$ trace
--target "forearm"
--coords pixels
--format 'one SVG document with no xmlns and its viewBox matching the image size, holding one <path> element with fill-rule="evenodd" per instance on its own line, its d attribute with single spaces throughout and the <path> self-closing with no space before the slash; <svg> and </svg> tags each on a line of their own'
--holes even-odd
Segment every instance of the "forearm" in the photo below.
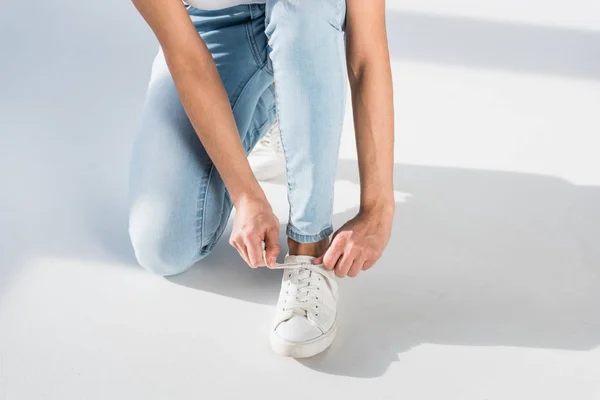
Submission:
<svg viewBox="0 0 600 400">
<path fill-rule="evenodd" d="M 199 138 L 223 180 L 235 205 L 245 198 L 257 198 L 264 199 L 264 194 L 253 174 L 247 161 L 245 152 L 242 146 L 227 95 L 221 81 L 214 63 L 210 57 L 210 60 L 201 62 L 202 66 L 191 69 L 183 67 L 178 67 L 177 63 L 199 66 L 192 59 L 190 64 L 184 61 L 175 61 L 171 69 L 176 86 L 182 103 Z"/>
<path fill-rule="evenodd" d="M 223 180 L 235 205 L 245 198 L 266 199 L 249 166 L 236 126 L 227 95 L 210 52 L 198 34 L 180 0 L 133 0 L 134 4 L 154 32 L 162 48 L 182 104 L 199 138 Z"/>
<path fill-rule="evenodd" d="M 389 62 L 378 61 L 372 63 L 366 62 L 356 66 L 349 64 L 349 78 L 351 86 L 356 140 L 360 175 L 361 197 L 361 210 L 379 209 L 393 212 L 394 208 L 393 187 L 394 147 L 394 117 L 392 79 Z"/>
</svg>

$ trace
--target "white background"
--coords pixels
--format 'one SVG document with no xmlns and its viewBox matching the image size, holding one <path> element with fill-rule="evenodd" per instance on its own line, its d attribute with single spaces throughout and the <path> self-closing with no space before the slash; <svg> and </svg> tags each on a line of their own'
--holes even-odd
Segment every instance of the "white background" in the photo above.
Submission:
<svg viewBox="0 0 600 400">
<path fill-rule="evenodd" d="M 388 0 L 388 28 L 394 75 L 397 125 L 395 179 L 397 210 L 392 240 L 380 264 L 359 279 L 341 281 L 341 333 L 332 348 L 322 355 L 306 361 L 283 359 L 271 353 L 267 334 L 278 292 L 279 272 L 247 269 L 225 240 L 207 260 L 181 276 L 165 279 L 152 276 L 136 265 L 127 237 L 127 188 L 128 160 L 156 47 L 152 34 L 129 2 L 122 0 L 11 2 L 0 9 L 0 337 L 0 399 L 130 399 L 249 398 L 277 399 L 342 398 L 387 399 L 600 399 L 600 179 L 600 4 L 595 0 L 556 1 Z M 334 221 L 337 227 L 356 212 L 359 192 L 350 112 L 348 112 L 341 155 Z M 277 182 L 263 185 L 282 222 L 288 216 L 284 184 Z"/>
</svg>

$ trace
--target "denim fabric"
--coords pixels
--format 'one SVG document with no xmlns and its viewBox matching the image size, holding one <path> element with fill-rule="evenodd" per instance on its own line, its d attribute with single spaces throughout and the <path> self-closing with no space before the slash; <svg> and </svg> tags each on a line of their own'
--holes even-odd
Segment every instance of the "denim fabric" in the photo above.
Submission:
<svg viewBox="0 0 600 400">
<path fill-rule="evenodd" d="M 211 52 L 228 95 L 243 146 L 248 154 L 278 118 L 287 166 L 288 197 L 290 208 L 287 236 L 299 242 L 308 243 L 318 241 L 332 233 L 333 190 L 346 97 L 346 84 L 343 27 L 345 16 L 345 0 L 267 0 L 266 4 L 241 5 L 221 10 L 206 11 L 187 6 L 190 18 Z M 181 104 L 162 52 L 160 50 L 154 62 L 140 128 L 134 142 L 130 173 L 130 236 L 139 264 L 160 275 L 173 275 L 184 271 L 210 253 L 223 233 L 233 206 L 222 180 L 197 136 Z"/>
</svg>

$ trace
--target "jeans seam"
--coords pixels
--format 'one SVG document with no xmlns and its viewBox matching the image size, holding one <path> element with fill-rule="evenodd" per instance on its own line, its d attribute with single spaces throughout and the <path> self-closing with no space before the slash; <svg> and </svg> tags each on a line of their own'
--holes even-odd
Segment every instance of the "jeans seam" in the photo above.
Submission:
<svg viewBox="0 0 600 400">
<path fill-rule="evenodd" d="M 234 102 L 231 106 L 232 108 L 232 112 L 234 113 L 239 103 L 239 101 L 242 97 L 242 96 L 247 89 L 251 81 L 252 82 L 258 75 L 258 73 L 262 71 L 261 69 L 257 68 L 257 69 L 250 77 L 243 86 L 237 97 Z M 242 137 L 242 142 L 244 137 Z"/>
<path fill-rule="evenodd" d="M 288 165 L 289 165 L 287 153 L 284 142 L 283 137 L 283 132 L 279 109 L 281 108 L 276 106 L 279 104 L 279 99 L 275 75 L 274 77 L 274 82 L 273 93 L 275 94 L 276 114 L 277 121 L 279 121 L 279 131 L 280 141 L 285 161 L 286 182 L 287 188 L 288 212 L 288 221 L 291 221 L 292 211 L 292 206 L 291 195 L 292 187 L 290 175 Z"/>
<path fill-rule="evenodd" d="M 206 205 L 206 199 L 208 196 L 208 188 L 210 183 L 210 179 L 214 168 L 214 165 L 211 161 L 211 165 L 208 172 L 200 184 L 199 189 L 200 193 L 197 200 L 196 205 L 196 244 L 197 252 L 199 253 L 202 247 L 202 242 L 204 234 L 204 228 Z"/>
<path fill-rule="evenodd" d="M 274 85 L 272 90 L 275 97 L 276 111 L 276 117 L 279 122 L 279 133 L 280 141 L 283 152 L 285 163 L 286 183 L 287 189 L 288 211 L 288 224 L 290 223 L 293 212 L 292 211 L 293 203 L 291 200 L 291 194 L 292 188 L 291 177 L 288 166 L 289 165 L 287 153 L 283 138 L 284 134 L 283 133 L 282 125 L 280 115 L 280 98 L 278 94 L 278 87 L 273 65 L 271 65 L 271 71 L 266 71 L 273 76 Z M 267 29 L 268 24 L 271 23 L 267 18 L 267 15 L 265 15 L 265 29 Z M 267 34 L 268 42 L 272 40 Z M 270 51 L 267 56 L 270 60 Z M 271 49 L 270 44 L 268 44 L 269 49 Z"/>
<path fill-rule="evenodd" d="M 219 222 L 220 222 L 220 225 L 215 232 L 214 236 L 210 242 L 205 245 L 200 245 L 198 257 L 201 257 L 211 252 L 217 244 L 219 239 L 223 234 L 227 225 L 231 211 L 232 207 L 226 207 L 224 202 L 223 206 Z M 223 219 L 227 212 L 227 219 L 223 224 Z M 225 196 L 230 197 L 226 191 Z"/>
<path fill-rule="evenodd" d="M 258 46 L 250 28 L 255 22 L 253 19 L 245 24 L 246 33 L 248 41 L 250 42 L 251 52 L 256 63 L 259 69 L 264 70 L 265 65 L 267 64 L 267 60 L 263 61 L 260 60 Z"/>
<path fill-rule="evenodd" d="M 302 234 L 298 229 L 294 227 L 290 221 L 287 226 L 286 231 L 286 235 L 293 240 L 297 241 L 301 243 L 313 243 L 331 235 L 333 232 L 333 228 L 331 224 L 330 224 L 325 228 L 315 234 Z"/>
</svg>

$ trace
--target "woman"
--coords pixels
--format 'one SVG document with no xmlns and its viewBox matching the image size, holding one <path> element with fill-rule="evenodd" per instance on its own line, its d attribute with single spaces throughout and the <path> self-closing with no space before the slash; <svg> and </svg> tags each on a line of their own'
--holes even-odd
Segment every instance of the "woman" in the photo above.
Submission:
<svg viewBox="0 0 600 400">
<path fill-rule="evenodd" d="M 236 211 L 230 242 L 249 266 L 284 267 L 282 288 L 271 336 L 274 351 L 292 357 L 309 357 L 326 349 L 336 336 L 337 292 L 336 277 L 355 276 L 374 265 L 389 240 L 394 209 L 393 188 L 393 107 L 391 75 L 385 28 L 384 0 L 195 0 L 183 5 L 179 0 L 132 0 L 157 37 L 161 48 L 154 63 L 141 128 L 134 145 L 131 173 L 130 237 L 139 263 L 152 272 L 165 276 L 181 273 L 212 251 L 224 230 L 233 206 Z M 287 227 L 288 251 L 284 264 L 277 265 L 279 224 L 245 157 L 277 119 L 286 163 L 290 215 Z M 347 75 L 351 86 L 361 187 L 360 212 L 338 230 L 330 243 L 334 183 L 345 104 Z"/>
</svg>

